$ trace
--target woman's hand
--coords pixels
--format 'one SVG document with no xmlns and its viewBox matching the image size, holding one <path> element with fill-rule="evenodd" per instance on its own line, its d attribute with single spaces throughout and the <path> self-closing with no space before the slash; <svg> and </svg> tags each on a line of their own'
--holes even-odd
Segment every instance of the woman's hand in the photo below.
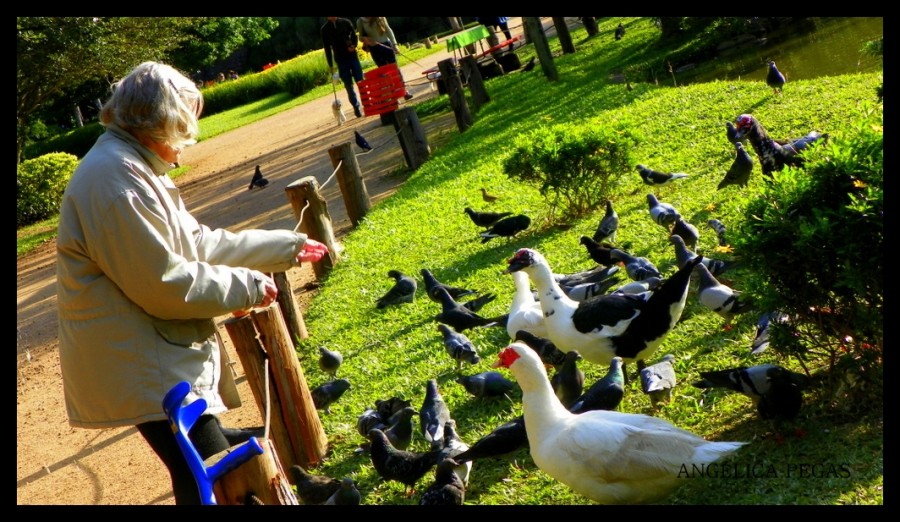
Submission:
<svg viewBox="0 0 900 522">
<path fill-rule="evenodd" d="M 298 263 L 306 261 L 309 262 L 316 262 L 320 260 L 329 253 L 327 246 L 322 243 L 310 238 L 307 238 L 302 249 L 297 256 L 297 261 Z"/>
</svg>

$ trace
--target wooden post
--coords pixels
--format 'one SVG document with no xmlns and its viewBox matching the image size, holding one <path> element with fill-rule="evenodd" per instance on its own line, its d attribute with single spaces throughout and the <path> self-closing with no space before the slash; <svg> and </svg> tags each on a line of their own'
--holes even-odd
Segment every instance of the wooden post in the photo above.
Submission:
<svg viewBox="0 0 900 522">
<path fill-rule="evenodd" d="M 228 318 L 223 323 L 239 357 L 246 377 L 262 417 L 266 421 L 266 382 L 265 361 L 268 357 L 265 350 L 257 337 L 256 329 L 250 315 Z M 277 455 L 283 468 L 287 468 L 302 461 L 294 451 L 290 432 L 281 413 L 283 409 L 280 396 L 272 382 L 273 371 L 270 366 L 269 373 L 269 437 L 280 450 Z"/>
<path fill-rule="evenodd" d="M 552 17 L 559 41 L 564 54 L 571 54 L 575 53 L 575 49 L 568 26 L 567 25 L 564 17 Z"/>
<path fill-rule="evenodd" d="M 441 81 L 444 82 L 451 104 L 455 114 L 457 124 L 461 133 L 467 130 L 472 124 L 472 117 L 467 104 L 461 80 L 452 59 L 446 59 L 437 63 L 441 74 Z"/>
<path fill-rule="evenodd" d="M 278 307 L 270 306 L 266 308 L 253 309 L 250 314 L 269 359 L 269 367 L 281 404 L 281 413 L 289 432 L 293 450 L 298 459 L 298 463 L 306 469 L 316 467 L 327 453 L 328 441 L 321 423 L 294 346 L 288 339 L 288 333 L 280 314 Z"/>
<path fill-rule="evenodd" d="M 279 461 L 275 447 L 270 439 L 259 439 L 259 443 L 263 448 L 263 453 L 254 457 L 235 469 L 221 477 L 212 487 L 218 504 L 223 505 L 242 505 L 246 503 L 248 494 L 252 493 L 265 505 L 300 505 L 292 490 L 286 474 Z M 213 465 L 230 453 L 232 448 L 215 455 L 206 461 L 206 465 Z"/>
<path fill-rule="evenodd" d="M 539 17 L 522 17 L 527 20 L 526 29 L 529 35 L 529 40 L 534 42 L 535 49 L 543 71 L 545 75 L 550 81 L 558 81 L 558 73 L 555 67 L 547 38 L 543 30 L 541 21 Z"/>
<path fill-rule="evenodd" d="M 394 111 L 395 119 L 394 125 L 398 133 L 402 149 L 408 165 L 410 169 L 415 170 L 425 162 L 430 156 L 430 149 L 424 129 L 419 120 L 414 107 L 405 107 Z"/>
<path fill-rule="evenodd" d="M 297 304 L 289 281 L 285 272 L 278 272 L 273 274 L 273 278 L 278 289 L 278 294 L 276 300 L 279 305 L 292 341 L 296 344 L 300 340 L 308 338 L 308 334 L 302 314 Z"/>
<path fill-rule="evenodd" d="M 490 97 L 484 85 L 483 79 L 476 60 L 472 55 L 461 58 L 460 62 L 463 72 L 468 79 L 469 92 L 471 93 L 474 110 L 477 111 L 481 106 L 490 101 Z"/>
<path fill-rule="evenodd" d="M 581 19 L 589 37 L 595 36 L 599 33 L 599 29 L 595 17 L 582 17 Z"/>
<path fill-rule="evenodd" d="M 337 169 L 336 174 L 348 216 L 353 226 L 358 226 L 361 221 L 371 207 L 371 203 L 359 166 L 358 162 L 349 142 L 331 148 L 328 152 L 332 162 L 333 167 Z"/>
<path fill-rule="evenodd" d="M 309 237 L 326 245 L 329 250 L 328 256 L 323 257 L 319 262 L 313 263 L 313 269 L 318 279 L 322 279 L 333 267 L 339 260 L 340 246 L 335 238 L 331 219 L 327 209 L 327 203 L 319 192 L 317 180 L 312 176 L 307 176 L 288 185 L 285 189 L 296 218 L 300 221 L 300 230 Z M 308 202 L 309 206 L 303 211 Z"/>
</svg>

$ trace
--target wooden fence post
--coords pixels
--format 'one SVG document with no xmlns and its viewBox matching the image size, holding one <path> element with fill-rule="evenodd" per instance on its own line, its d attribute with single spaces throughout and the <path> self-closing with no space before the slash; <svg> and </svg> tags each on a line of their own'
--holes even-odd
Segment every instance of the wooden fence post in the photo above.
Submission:
<svg viewBox="0 0 900 522">
<path fill-rule="evenodd" d="M 484 85 L 483 79 L 476 60 L 473 56 L 465 56 L 460 61 L 462 69 L 468 80 L 468 85 L 475 111 L 477 111 L 483 105 L 490 101 L 490 97 Z"/>
<path fill-rule="evenodd" d="M 331 219 L 327 209 L 327 202 L 319 193 L 317 179 L 313 176 L 307 176 L 288 185 L 285 189 L 296 218 L 300 221 L 300 230 L 311 238 L 325 244 L 329 250 L 329 254 L 318 262 L 311 264 L 318 280 L 327 275 L 340 258 L 340 246 L 335 238 Z M 309 206 L 303 211 L 308 202 Z"/>
<path fill-rule="evenodd" d="M 271 440 L 267 439 L 259 439 L 263 452 L 223 476 L 214 484 L 213 488 L 217 503 L 221 505 L 244 505 L 247 501 L 247 496 L 250 492 L 265 505 L 299 505 L 279 459 L 278 454 Z M 212 465 L 228 455 L 233 449 L 229 449 L 213 456 L 207 462 Z"/>
<path fill-rule="evenodd" d="M 575 49 L 568 26 L 567 25 L 564 17 L 552 17 L 553 22 L 564 54 L 570 54 L 575 53 Z"/>
<path fill-rule="evenodd" d="M 441 74 L 441 81 L 444 82 L 450 102 L 455 114 L 457 124 L 461 133 L 467 130 L 472 124 L 472 117 L 467 104 L 461 80 L 452 59 L 446 59 L 437 63 Z"/>
<path fill-rule="evenodd" d="M 588 35 L 588 37 L 592 37 L 598 34 L 599 30 L 595 17 L 582 17 L 581 19 L 584 25 Z"/>
<path fill-rule="evenodd" d="M 405 158 L 410 169 L 415 170 L 428 160 L 431 152 L 424 129 L 419 120 L 414 107 L 405 107 L 394 111 L 394 125 L 398 133 L 401 145 Z"/>
<path fill-rule="evenodd" d="M 371 203 L 359 166 L 358 162 L 349 142 L 331 148 L 328 152 L 333 166 L 336 170 L 336 174 L 348 216 L 353 226 L 358 226 L 361 221 L 371 207 Z"/>
<path fill-rule="evenodd" d="M 278 272 L 273 274 L 273 278 L 278 289 L 278 294 L 276 300 L 279 305 L 292 341 L 295 343 L 300 340 L 308 338 L 308 334 L 302 314 L 295 300 L 292 288 L 285 272 Z"/>
<path fill-rule="evenodd" d="M 523 17 L 529 38 L 534 44 L 538 59 L 545 75 L 550 81 L 558 81 L 558 73 L 555 67 L 547 38 L 543 30 L 543 26 L 539 17 Z"/>
</svg>

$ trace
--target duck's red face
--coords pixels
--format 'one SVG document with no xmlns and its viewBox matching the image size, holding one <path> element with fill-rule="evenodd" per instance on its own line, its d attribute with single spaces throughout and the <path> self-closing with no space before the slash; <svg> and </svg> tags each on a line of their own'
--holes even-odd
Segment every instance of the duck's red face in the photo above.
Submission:
<svg viewBox="0 0 900 522">
<path fill-rule="evenodd" d="M 735 125 L 738 130 L 745 132 L 749 130 L 752 125 L 753 119 L 751 115 L 747 114 L 741 114 L 736 120 Z"/>
<path fill-rule="evenodd" d="M 501 367 L 508 368 L 521 356 L 511 347 L 509 346 L 499 352 L 498 356 L 498 360 L 492 364 L 492 367 L 497 368 Z"/>
<path fill-rule="evenodd" d="M 518 271 L 528 266 L 531 266 L 534 262 L 533 251 L 526 248 L 522 248 L 517 251 L 513 257 L 507 260 L 508 266 L 504 273 L 510 273 Z"/>
</svg>

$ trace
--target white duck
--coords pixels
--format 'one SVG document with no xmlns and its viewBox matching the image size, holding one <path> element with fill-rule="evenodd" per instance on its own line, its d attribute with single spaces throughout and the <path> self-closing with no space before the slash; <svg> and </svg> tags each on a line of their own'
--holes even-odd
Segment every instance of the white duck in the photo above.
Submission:
<svg viewBox="0 0 900 522">
<path fill-rule="evenodd" d="M 511 340 L 515 340 L 518 330 L 525 330 L 539 337 L 547 338 L 547 332 L 540 302 L 536 301 L 530 287 L 529 276 L 523 272 L 514 272 L 512 275 L 516 290 L 511 305 L 506 327 Z"/>
<path fill-rule="evenodd" d="M 728 455 L 747 443 L 741 442 L 711 442 L 656 417 L 603 410 L 591 410 L 576 415 L 565 409 L 554 394 L 543 365 L 535 352 L 522 343 L 513 343 L 499 352 L 499 360 L 492 366 L 509 368 L 522 390 L 523 414 L 531 455 L 536 465 L 545 473 L 595 502 L 606 504 L 631 504 L 657 501 L 665 497 L 684 481 L 678 478 L 680 473 L 707 465 Z"/>
</svg>

